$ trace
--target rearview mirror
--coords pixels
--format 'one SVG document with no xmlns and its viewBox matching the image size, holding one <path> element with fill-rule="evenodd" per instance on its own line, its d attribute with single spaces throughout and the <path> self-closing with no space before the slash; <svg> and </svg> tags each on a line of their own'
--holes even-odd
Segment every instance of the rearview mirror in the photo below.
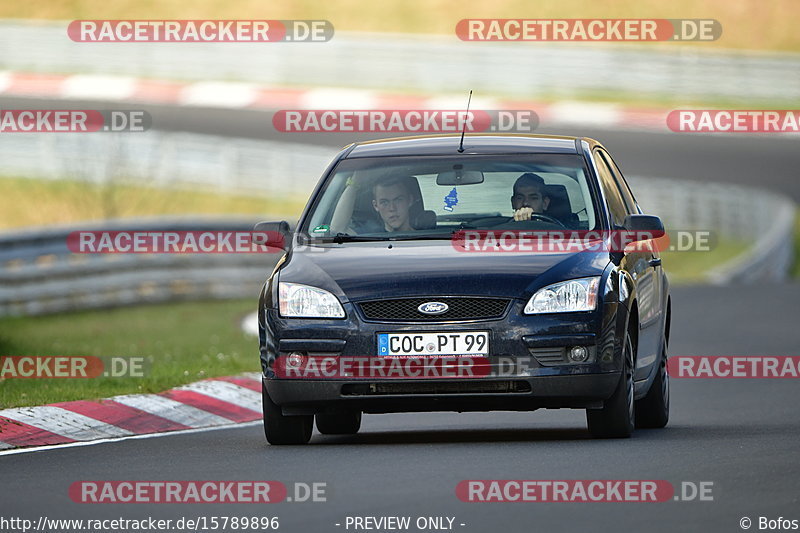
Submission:
<svg viewBox="0 0 800 533">
<path fill-rule="evenodd" d="M 462 170 L 458 169 L 456 170 L 440 172 L 437 176 L 436 183 L 438 185 L 453 186 L 459 185 L 478 184 L 484 182 L 484 175 L 482 171 L 476 170 Z"/>
</svg>

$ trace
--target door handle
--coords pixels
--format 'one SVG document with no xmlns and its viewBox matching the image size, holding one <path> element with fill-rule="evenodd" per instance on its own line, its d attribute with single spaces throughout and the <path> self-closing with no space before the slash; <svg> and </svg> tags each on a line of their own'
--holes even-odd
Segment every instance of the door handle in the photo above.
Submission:
<svg viewBox="0 0 800 533">
<path fill-rule="evenodd" d="M 662 262 L 662 258 L 653 258 L 649 260 L 649 265 L 654 268 L 661 266 Z"/>
</svg>

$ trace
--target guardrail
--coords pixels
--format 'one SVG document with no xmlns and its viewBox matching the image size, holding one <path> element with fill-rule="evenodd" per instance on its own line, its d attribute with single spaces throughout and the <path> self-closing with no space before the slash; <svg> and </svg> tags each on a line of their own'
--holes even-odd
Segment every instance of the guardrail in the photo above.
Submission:
<svg viewBox="0 0 800 533">
<path fill-rule="evenodd" d="M 0 148 L 1 171 L 3 175 L 50 179 L 66 178 L 107 185 L 122 183 L 161 187 L 198 187 L 229 192 L 246 193 L 252 192 L 277 196 L 298 195 L 308 196 L 325 168 L 338 150 L 299 143 L 273 141 L 269 142 L 240 138 L 151 130 L 145 134 L 129 133 L 78 134 L 70 133 L 30 133 L 4 136 Z"/>
<path fill-rule="evenodd" d="M 168 218 L 142 220 L 111 220 L 100 223 L 18 231 L 0 234 L 0 316 L 31 315 L 190 299 L 221 299 L 249 297 L 256 301 L 258 290 L 273 268 L 279 256 L 273 253 L 205 254 L 74 254 L 66 247 L 69 232 L 83 230 L 124 231 L 251 231 L 255 222 L 263 219 L 211 219 L 186 221 Z"/>
<path fill-rule="evenodd" d="M 668 229 L 696 229 L 713 231 L 720 240 L 735 241 L 749 243 L 748 249 L 741 255 L 710 270 L 705 278 L 712 284 L 749 283 L 760 281 L 777 281 L 785 278 L 794 257 L 794 224 L 796 208 L 793 201 L 785 196 L 749 187 L 727 184 L 666 179 L 629 177 L 641 208 L 646 212 L 659 215 Z"/>
<path fill-rule="evenodd" d="M 0 69 L 40 72 L 112 74 L 141 77 L 192 80 L 232 80 L 294 86 L 332 86 L 399 91 L 409 90 L 429 94 L 458 92 L 462 98 L 470 88 L 481 95 L 534 99 L 556 95 L 567 99 L 571 95 L 632 93 L 676 100 L 698 97 L 745 103 L 756 99 L 788 102 L 800 99 L 800 55 L 788 53 L 733 52 L 682 46 L 675 47 L 630 44 L 461 42 L 454 36 L 383 34 L 339 32 L 327 43 L 278 44 L 238 43 L 76 43 L 67 38 L 67 22 L 19 21 L 0 22 Z M 24 42 L 25 54 L 17 53 Z"/>
</svg>

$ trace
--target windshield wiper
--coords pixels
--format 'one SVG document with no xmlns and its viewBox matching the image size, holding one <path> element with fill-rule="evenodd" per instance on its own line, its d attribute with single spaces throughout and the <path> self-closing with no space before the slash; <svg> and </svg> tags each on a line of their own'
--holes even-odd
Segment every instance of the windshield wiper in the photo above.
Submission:
<svg viewBox="0 0 800 533">
<path fill-rule="evenodd" d="M 345 233 L 338 233 L 332 237 L 332 242 L 339 244 L 346 242 L 359 242 L 382 241 L 389 240 L 389 237 L 379 236 L 353 235 Z"/>
<path fill-rule="evenodd" d="M 428 240 L 450 240 L 455 232 L 447 233 L 431 233 L 415 235 L 415 234 L 394 235 L 390 234 L 382 235 L 353 235 L 345 233 L 338 233 L 333 236 L 323 237 L 324 240 L 330 239 L 333 243 L 340 244 L 347 242 L 372 242 L 395 241 Z"/>
<path fill-rule="evenodd" d="M 425 240 L 450 240 L 455 232 L 451 232 L 446 234 L 438 233 L 432 233 L 416 235 L 410 234 L 399 236 L 393 237 L 389 237 L 388 240 L 395 241 Z"/>
</svg>

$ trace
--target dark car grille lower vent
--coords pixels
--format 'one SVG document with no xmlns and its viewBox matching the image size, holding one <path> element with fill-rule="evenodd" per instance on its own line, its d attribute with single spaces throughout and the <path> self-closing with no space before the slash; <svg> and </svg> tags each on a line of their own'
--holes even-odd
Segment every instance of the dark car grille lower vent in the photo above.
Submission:
<svg viewBox="0 0 800 533">
<path fill-rule="evenodd" d="M 535 348 L 529 349 L 530 352 L 542 366 L 546 366 L 563 364 L 567 362 L 565 357 L 566 349 L 562 347 L 555 347 L 553 348 Z"/>
<path fill-rule="evenodd" d="M 495 319 L 503 316 L 510 300 L 506 299 L 470 297 L 442 298 L 430 297 L 428 298 L 414 298 L 392 299 L 363 302 L 359 304 L 364 316 L 369 320 L 394 321 L 433 321 Z M 432 315 L 423 313 L 418 310 L 419 306 L 431 302 L 439 302 L 444 303 L 449 307 L 444 313 Z"/>
<path fill-rule="evenodd" d="M 404 381 L 395 383 L 377 383 L 347 384 L 342 387 L 342 395 L 349 396 L 403 395 L 408 394 L 412 395 L 427 394 L 435 395 L 448 394 L 472 394 L 495 393 L 526 393 L 531 391 L 530 383 L 523 381 L 504 381 L 444 382 L 414 382 Z"/>
</svg>

